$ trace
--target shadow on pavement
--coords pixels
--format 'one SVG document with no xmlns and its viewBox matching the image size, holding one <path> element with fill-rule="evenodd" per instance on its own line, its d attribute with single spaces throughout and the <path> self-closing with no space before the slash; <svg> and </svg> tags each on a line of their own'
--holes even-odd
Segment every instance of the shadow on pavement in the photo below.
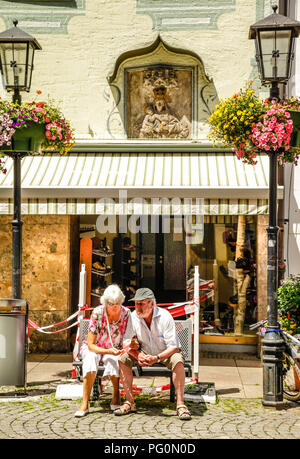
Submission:
<svg viewBox="0 0 300 459">
<path fill-rule="evenodd" d="M 217 395 L 231 394 L 234 393 L 240 393 L 240 389 L 238 388 L 227 388 L 225 389 L 219 389 L 216 391 Z"/>
</svg>

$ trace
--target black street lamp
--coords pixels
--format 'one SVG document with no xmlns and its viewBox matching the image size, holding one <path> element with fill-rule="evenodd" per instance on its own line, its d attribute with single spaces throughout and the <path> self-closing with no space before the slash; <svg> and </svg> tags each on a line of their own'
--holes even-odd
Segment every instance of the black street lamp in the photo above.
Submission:
<svg viewBox="0 0 300 459">
<path fill-rule="evenodd" d="M 278 174 L 277 151 L 269 151 L 269 225 L 267 229 L 268 235 L 268 256 L 267 269 L 268 299 L 268 326 L 263 342 L 263 405 L 280 409 L 283 405 L 282 366 L 282 342 L 279 332 L 277 295 L 278 281 L 278 238 L 277 211 L 277 184 Z M 300 22 L 276 13 L 278 6 L 272 6 L 274 13 L 250 26 L 249 39 L 255 39 L 256 49 L 256 55 L 261 81 L 265 83 L 271 84 L 270 100 L 279 100 L 279 83 L 286 83 L 290 77 L 293 57 L 294 39 L 300 35 Z"/>
<path fill-rule="evenodd" d="M 21 100 L 20 91 L 30 91 L 34 57 L 34 51 L 42 49 L 38 42 L 31 36 L 17 27 L 18 21 L 13 21 L 14 27 L 0 33 L 0 70 L 2 77 L 3 86 L 8 91 L 13 91 L 13 102 L 21 105 Z M 21 274 L 22 262 L 22 233 L 21 206 L 21 159 L 29 153 L 25 151 L 8 150 L 3 153 L 13 158 L 14 168 L 14 184 L 13 188 L 14 208 L 14 217 L 12 223 L 12 244 L 13 248 L 12 269 L 12 298 L 16 299 L 20 299 L 22 294 L 22 278 Z"/>
</svg>

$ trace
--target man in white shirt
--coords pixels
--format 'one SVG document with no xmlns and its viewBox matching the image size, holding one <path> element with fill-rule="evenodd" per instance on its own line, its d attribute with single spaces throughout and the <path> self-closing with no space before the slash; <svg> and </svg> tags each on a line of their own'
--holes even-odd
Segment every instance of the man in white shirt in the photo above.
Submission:
<svg viewBox="0 0 300 459">
<path fill-rule="evenodd" d="M 135 301 L 135 310 L 132 314 L 132 330 L 127 327 L 123 344 L 125 348 L 129 345 L 128 352 L 124 353 L 119 359 L 120 375 L 125 393 L 126 397 L 126 401 L 119 409 L 114 411 L 114 415 L 121 415 L 136 411 L 132 387 L 133 378 L 132 367 L 138 363 L 141 366 L 150 366 L 155 363 L 160 362 L 167 366 L 173 373 L 173 382 L 175 387 L 177 406 L 177 414 L 181 420 L 187 420 L 191 419 L 190 413 L 183 400 L 185 379 L 184 360 L 182 353 L 180 351 L 180 344 L 175 325 L 174 319 L 167 310 L 157 307 L 154 294 L 149 288 L 142 288 L 137 290 L 135 296 L 131 301 Z"/>
</svg>

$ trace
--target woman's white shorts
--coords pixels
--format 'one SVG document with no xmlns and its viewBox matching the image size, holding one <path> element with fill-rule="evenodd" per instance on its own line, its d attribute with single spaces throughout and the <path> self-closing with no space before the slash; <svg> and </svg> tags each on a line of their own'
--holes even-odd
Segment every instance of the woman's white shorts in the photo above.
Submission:
<svg viewBox="0 0 300 459">
<path fill-rule="evenodd" d="M 87 345 L 83 345 L 81 349 L 81 353 L 83 362 L 82 369 L 84 378 L 88 372 L 97 372 L 98 367 L 101 360 L 101 357 L 104 366 L 104 370 L 103 377 L 108 376 L 114 376 L 119 377 L 119 370 L 118 357 L 110 354 L 106 354 L 102 355 L 101 354 L 97 354 L 89 350 Z"/>
</svg>

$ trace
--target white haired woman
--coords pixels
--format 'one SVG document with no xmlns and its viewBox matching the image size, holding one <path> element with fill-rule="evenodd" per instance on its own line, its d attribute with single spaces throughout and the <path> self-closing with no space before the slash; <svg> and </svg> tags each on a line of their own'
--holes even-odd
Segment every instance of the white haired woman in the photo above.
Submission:
<svg viewBox="0 0 300 459">
<path fill-rule="evenodd" d="M 113 410 L 117 409 L 120 404 L 119 379 L 119 370 L 118 357 L 121 352 L 124 334 L 127 328 L 131 331 L 131 314 L 128 308 L 122 307 L 125 297 L 120 288 L 116 285 L 111 285 L 106 288 L 100 301 L 101 304 L 93 310 L 90 319 L 88 333 L 88 341 L 83 342 L 81 349 L 83 363 L 82 367 L 83 373 L 83 399 L 79 411 L 75 412 L 75 417 L 82 417 L 89 413 L 88 404 L 92 387 L 94 383 L 99 363 L 102 360 L 104 367 L 103 377 L 109 376 L 113 386 L 113 394 L 111 408 Z"/>
</svg>

